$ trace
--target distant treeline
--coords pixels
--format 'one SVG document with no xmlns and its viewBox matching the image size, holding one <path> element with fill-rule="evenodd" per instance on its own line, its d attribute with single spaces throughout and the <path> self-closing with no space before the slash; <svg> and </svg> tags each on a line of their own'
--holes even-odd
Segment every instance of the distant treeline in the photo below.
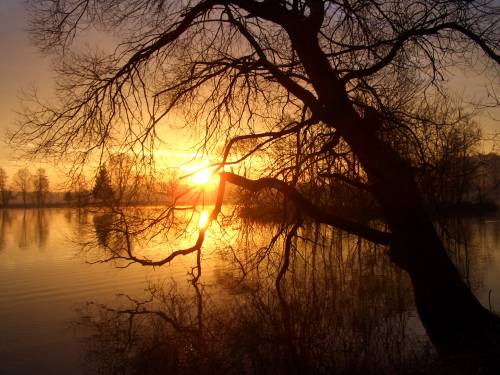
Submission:
<svg viewBox="0 0 500 375">
<path fill-rule="evenodd" d="M 175 199 L 177 204 L 191 204 L 195 200 L 194 194 L 189 194 L 190 187 L 185 184 L 186 179 L 181 179 L 173 172 L 160 175 L 147 172 L 147 168 L 128 154 L 121 153 L 112 155 L 107 163 L 100 166 L 94 176 L 90 177 L 81 174 L 69 180 L 68 188 L 62 191 L 50 191 L 50 183 L 45 169 L 39 168 L 33 173 L 26 168 L 20 168 L 10 179 L 4 169 L 0 168 L 0 207 L 18 208 L 41 207 L 57 207 L 118 206 L 159 205 L 172 204 Z M 214 200 L 215 191 L 206 191 L 203 196 L 208 200 Z"/>
<path fill-rule="evenodd" d="M 71 181 L 70 188 L 62 192 L 50 191 L 49 179 L 44 168 L 39 168 L 33 173 L 25 167 L 20 169 L 9 179 L 4 169 L 0 167 L 0 201 L 1 207 L 77 207 L 111 205 L 124 205 L 139 204 L 143 205 L 164 203 L 174 194 L 173 182 L 163 182 L 156 178 L 131 173 L 131 168 L 124 170 L 123 156 L 119 156 L 122 164 L 112 172 L 108 172 L 109 166 L 102 166 L 95 177 L 90 180 L 82 175 Z"/>
<path fill-rule="evenodd" d="M 47 199 L 49 191 L 49 180 L 45 170 L 42 168 L 37 169 L 35 173 L 31 173 L 27 168 L 21 168 L 15 173 L 10 184 L 9 185 L 8 177 L 4 169 L 0 167 L 0 196 L 2 207 L 31 206 L 43 206 L 47 203 Z"/>
<path fill-rule="evenodd" d="M 40 168 L 33 173 L 25 168 L 20 169 L 13 175 L 9 185 L 8 177 L 4 170 L 0 168 L 0 202 L 2 207 L 78 207 L 111 205 L 115 206 L 171 204 L 186 188 L 174 174 L 166 178 L 161 179 L 155 176 L 147 176 L 135 172 L 135 167 L 130 158 L 119 153 L 107 165 L 101 166 L 94 177 L 90 180 L 82 176 L 75 179 L 68 190 L 61 192 L 50 192 L 49 187 L 49 179 L 44 169 Z M 437 210 L 453 212 L 473 212 L 496 209 L 500 201 L 500 156 L 494 153 L 473 155 L 460 159 L 452 158 L 432 166 L 415 169 L 415 176 L 430 207 Z M 340 180 L 318 187 L 313 184 L 300 184 L 296 187 L 306 195 L 316 197 L 317 204 L 321 204 L 321 198 L 325 197 L 331 209 L 362 215 L 377 215 L 378 209 L 369 192 L 358 189 Z M 228 203 L 239 203 L 242 207 L 241 213 L 245 216 L 274 216 L 276 212 L 283 208 L 282 202 L 270 192 L 248 198 L 249 193 L 230 188 L 227 195 Z M 206 191 L 205 196 L 206 202 L 215 201 L 215 191 Z M 187 193 L 177 204 L 190 203 L 191 196 Z"/>
</svg>

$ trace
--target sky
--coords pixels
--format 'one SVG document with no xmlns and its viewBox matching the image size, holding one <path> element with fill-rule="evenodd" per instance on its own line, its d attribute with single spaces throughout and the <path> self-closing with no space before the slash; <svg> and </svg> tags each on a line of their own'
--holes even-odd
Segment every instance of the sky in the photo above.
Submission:
<svg viewBox="0 0 500 375">
<path fill-rule="evenodd" d="M 20 108 L 19 96 L 23 90 L 28 90 L 32 87 L 36 87 L 42 96 L 50 96 L 54 76 L 50 68 L 50 60 L 47 56 L 43 56 L 30 42 L 26 33 L 27 23 L 27 14 L 24 0 L 0 0 L 0 155 L 0 166 L 4 168 L 10 177 L 17 169 L 27 165 L 16 158 L 19 154 L 6 143 L 6 132 L 14 127 L 16 117 L 15 110 Z M 482 95 L 478 82 L 482 81 L 476 76 L 462 77 L 467 73 L 467 69 L 457 72 L 457 78 L 452 81 L 450 85 L 460 94 L 466 96 L 472 100 Z M 486 136 L 495 133 L 500 133 L 500 108 L 485 113 L 479 120 Z M 29 167 L 33 170 L 39 167 L 44 167 L 53 175 L 55 180 L 61 180 L 64 175 L 62 170 L 58 171 L 56 167 L 37 162 L 36 165 L 30 163 Z M 492 88 L 500 95 L 500 78 L 495 82 L 490 82 Z M 485 143 L 483 151 L 487 152 L 492 150 L 491 143 Z M 500 152 L 497 146 L 495 151 Z"/>
<path fill-rule="evenodd" d="M 36 85 L 40 90 L 41 94 L 50 93 L 51 89 L 52 75 L 48 58 L 42 56 L 30 42 L 25 31 L 27 24 L 27 15 L 24 9 L 25 5 L 24 0 L 0 0 L 0 135 L 0 166 L 4 168 L 10 177 L 17 169 L 27 164 L 16 160 L 16 152 L 6 143 L 6 134 L 8 130 L 13 128 L 16 118 L 15 111 L 20 109 L 20 102 L 19 97 L 22 90 L 27 90 Z M 35 165 L 31 162 L 30 169 L 34 169 L 45 166 L 41 163 Z"/>
</svg>

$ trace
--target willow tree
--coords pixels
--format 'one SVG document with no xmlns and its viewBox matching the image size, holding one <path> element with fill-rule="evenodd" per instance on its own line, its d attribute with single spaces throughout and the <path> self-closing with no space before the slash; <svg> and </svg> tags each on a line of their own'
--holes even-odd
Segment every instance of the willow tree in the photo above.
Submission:
<svg viewBox="0 0 500 375">
<path fill-rule="evenodd" d="M 434 228 L 414 178 L 411 158 L 400 151 L 404 149 L 414 155 L 425 155 L 425 139 L 417 137 L 422 121 L 422 106 L 446 94 L 446 76 L 458 64 L 468 64 L 496 76 L 500 62 L 498 12 L 493 1 L 425 1 L 221 0 L 152 1 L 144 0 L 47 0 L 32 2 L 31 36 L 42 50 L 57 55 L 59 103 L 35 103 L 27 113 L 18 136 L 40 155 L 73 155 L 78 164 L 119 150 L 151 156 L 159 146 L 159 126 L 184 119 L 187 126 L 202 136 L 201 149 L 221 152 L 215 166 L 220 178 L 217 203 L 209 218 L 209 223 L 219 216 L 226 184 L 234 184 L 251 191 L 276 190 L 295 205 L 297 222 L 305 218 L 336 227 L 387 247 L 392 261 L 411 276 L 418 313 L 433 344 L 442 355 L 484 355 L 498 350 L 499 327 L 497 318 L 480 304 L 455 268 Z M 360 223 L 354 217 L 341 216 L 329 207 L 337 180 L 369 193 L 382 211 L 387 230 Z M 81 53 L 79 35 L 94 29 L 112 34 L 111 40 L 117 43 L 108 53 Z M 144 259 L 130 251 L 121 257 L 148 265 L 160 265 L 172 261 L 176 256 L 200 251 L 205 235 L 205 225 L 192 247 L 167 254 L 164 259 Z M 297 224 L 288 231 L 288 239 L 296 234 Z M 284 250 L 284 267 L 289 243 L 287 239 Z M 253 158 L 259 161 L 237 168 Z M 223 151 L 219 142 L 225 140 Z"/>
</svg>

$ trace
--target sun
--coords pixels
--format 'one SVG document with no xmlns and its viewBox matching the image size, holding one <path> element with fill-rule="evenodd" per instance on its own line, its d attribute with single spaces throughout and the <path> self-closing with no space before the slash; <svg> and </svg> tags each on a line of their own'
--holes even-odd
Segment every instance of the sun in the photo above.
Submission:
<svg viewBox="0 0 500 375">
<path fill-rule="evenodd" d="M 212 183 L 214 179 L 215 175 L 215 171 L 214 167 L 210 165 L 208 161 L 199 163 L 186 165 L 180 167 L 189 185 L 201 187 Z"/>
<path fill-rule="evenodd" d="M 208 183 L 211 179 L 213 174 L 211 170 L 207 169 L 201 169 L 193 174 L 191 177 L 191 182 L 195 185 L 204 185 Z"/>
</svg>

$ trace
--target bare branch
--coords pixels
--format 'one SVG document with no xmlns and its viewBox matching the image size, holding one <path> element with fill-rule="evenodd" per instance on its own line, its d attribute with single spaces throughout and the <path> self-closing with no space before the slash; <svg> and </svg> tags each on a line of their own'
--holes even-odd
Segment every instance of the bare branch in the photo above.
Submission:
<svg viewBox="0 0 500 375">
<path fill-rule="evenodd" d="M 221 180 L 244 188 L 248 190 L 255 191 L 266 189 L 274 189 L 280 191 L 288 199 L 296 204 L 297 208 L 314 220 L 321 223 L 333 226 L 353 234 L 358 235 L 370 241 L 386 245 L 390 244 L 391 237 L 390 233 L 380 231 L 343 218 L 319 208 L 309 201 L 294 188 L 282 181 L 272 178 L 262 178 L 257 180 L 253 180 L 228 172 L 221 172 Z"/>
</svg>

